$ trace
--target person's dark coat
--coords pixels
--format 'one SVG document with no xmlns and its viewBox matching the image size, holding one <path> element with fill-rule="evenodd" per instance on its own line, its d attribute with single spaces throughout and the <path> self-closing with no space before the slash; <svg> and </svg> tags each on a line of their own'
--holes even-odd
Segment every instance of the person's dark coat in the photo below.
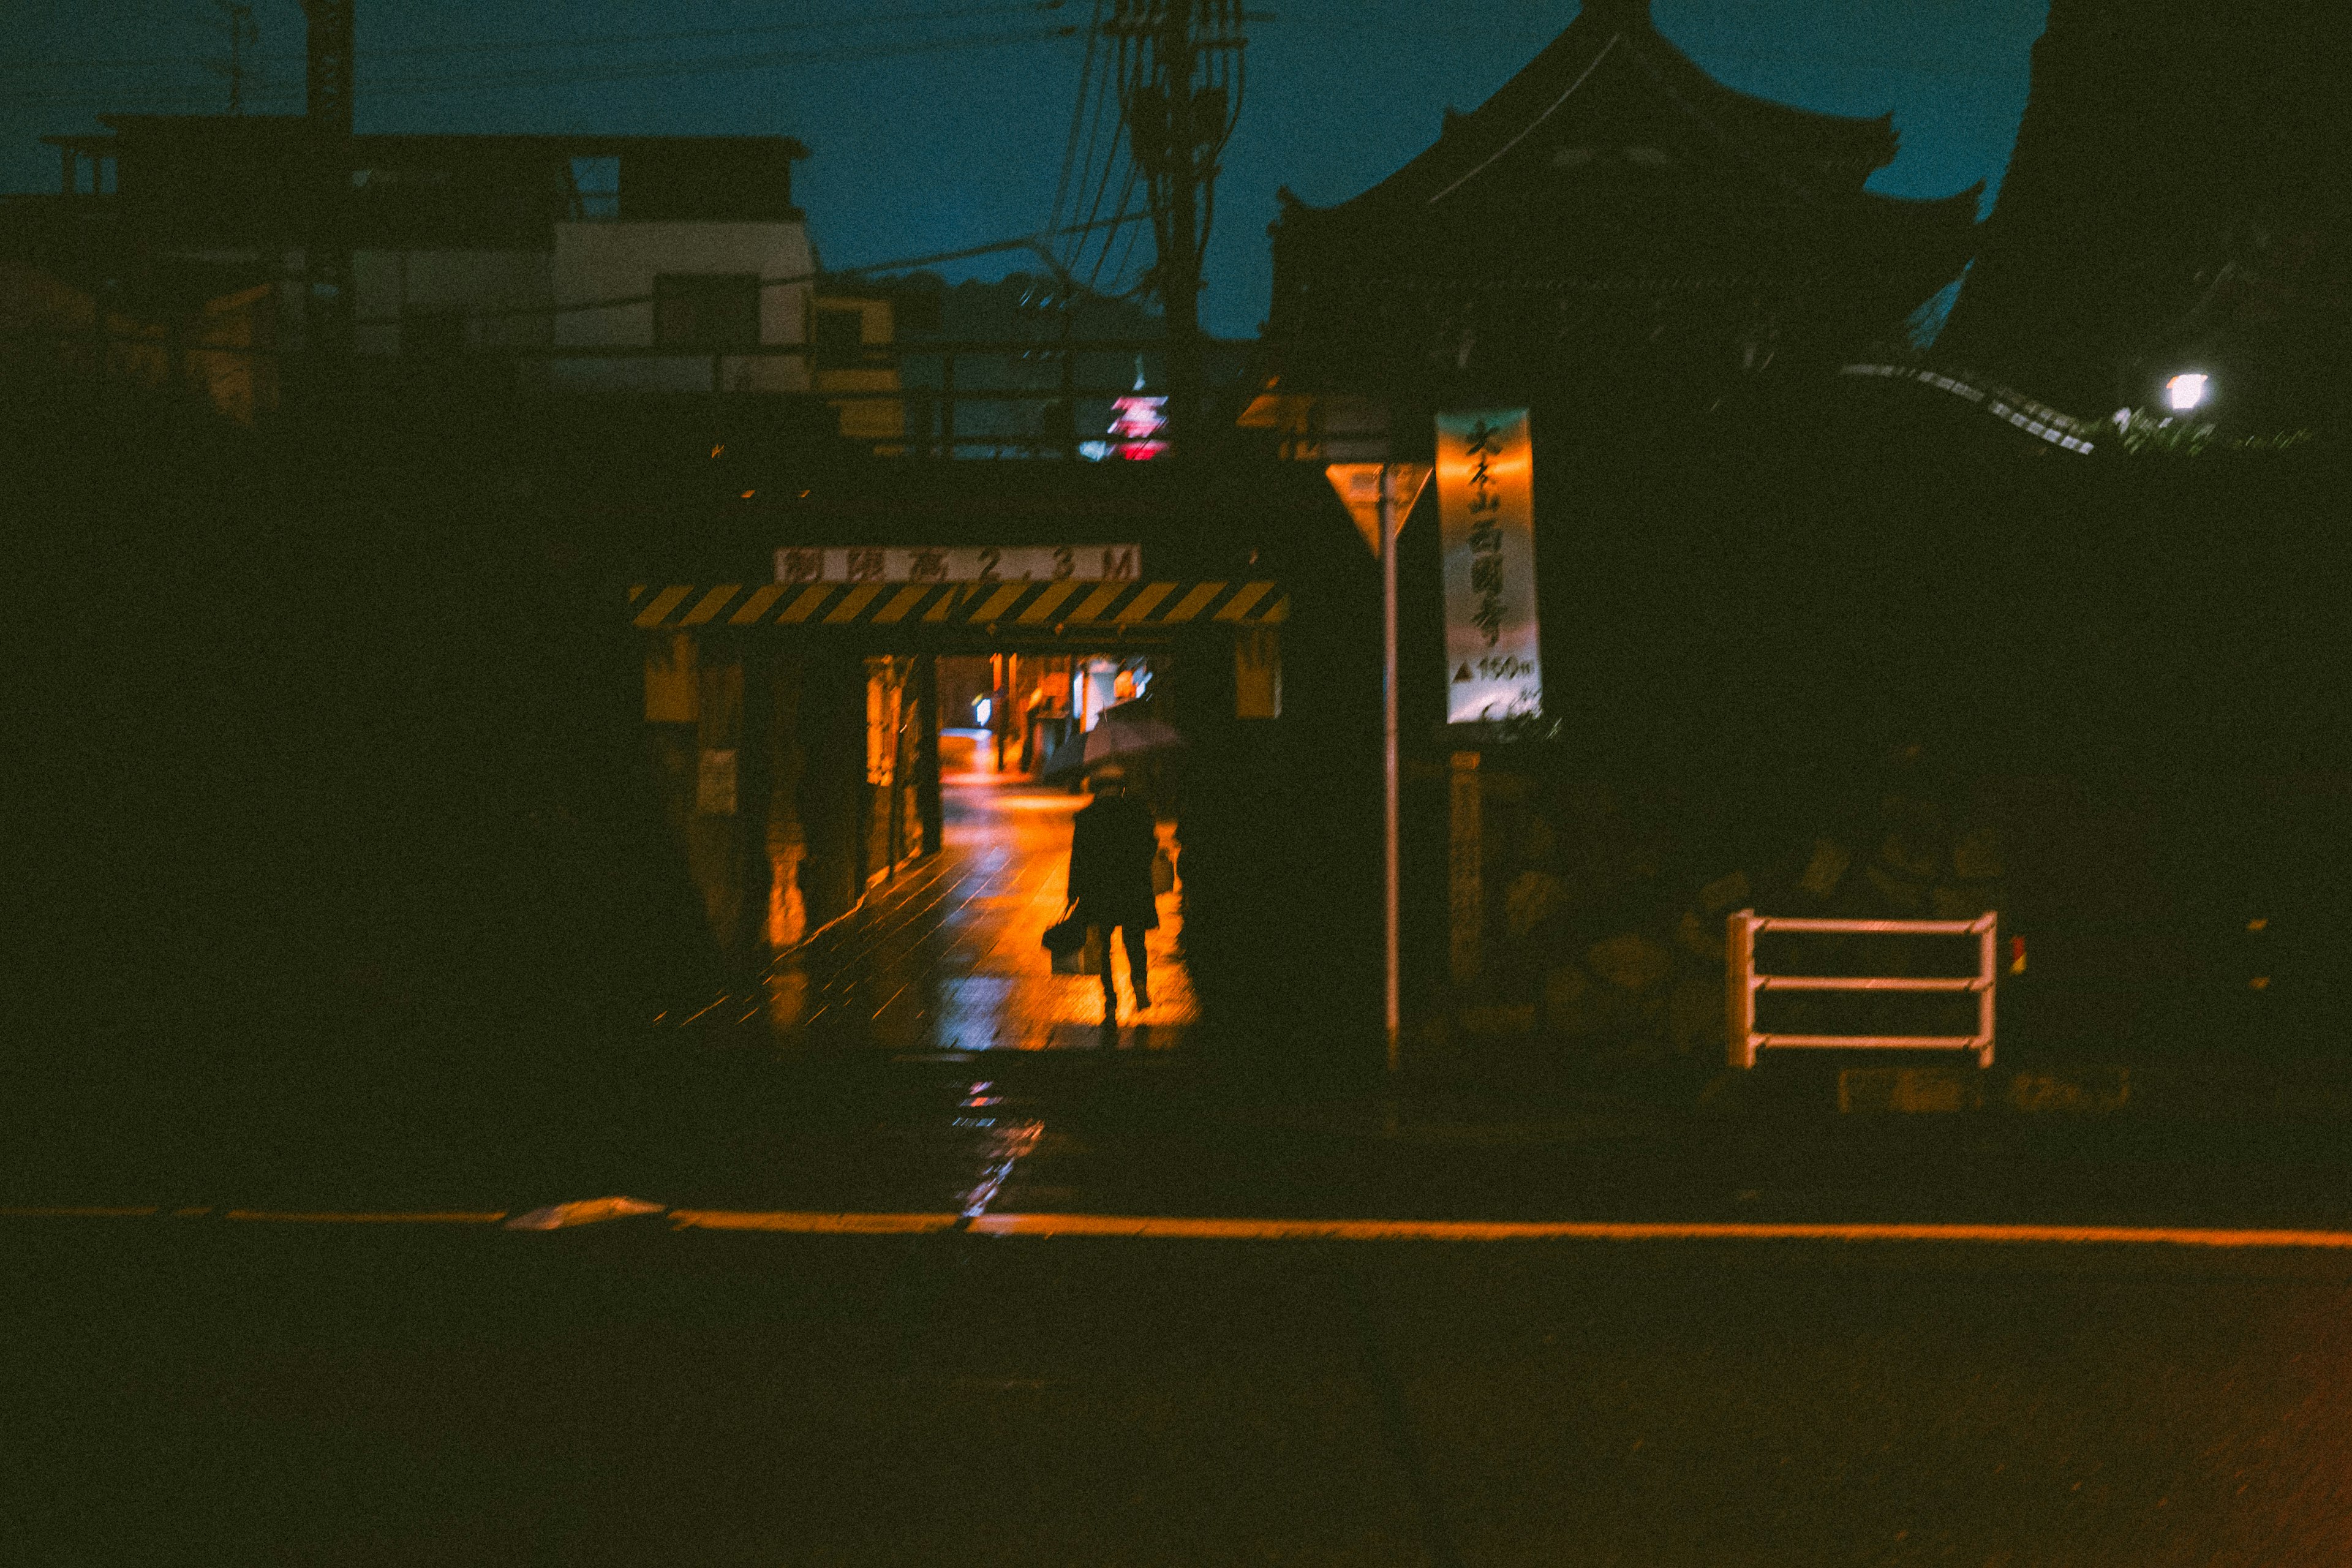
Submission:
<svg viewBox="0 0 2352 1568">
<path fill-rule="evenodd" d="M 1152 865 L 1158 844 L 1153 819 L 1148 807 L 1127 796 L 1100 795 L 1076 816 L 1068 875 L 1068 896 L 1076 902 L 1080 917 L 1088 924 L 1150 930 L 1159 925 L 1152 883 Z"/>
</svg>

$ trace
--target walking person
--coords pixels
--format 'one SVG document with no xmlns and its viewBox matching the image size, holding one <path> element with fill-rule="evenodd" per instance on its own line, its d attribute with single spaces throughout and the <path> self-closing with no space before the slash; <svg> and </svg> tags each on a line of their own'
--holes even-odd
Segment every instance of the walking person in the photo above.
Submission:
<svg viewBox="0 0 2352 1568">
<path fill-rule="evenodd" d="M 1089 774 L 1094 798 L 1075 818 L 1067 885 L 1067 900 L 1076 905 L 1076 918 L 1103 934 L 1104 1025 L 1116 1025 L 1118 1009 L 1110 933 L 1116 927 L 1123 940 L 1136 1011 L 1150 1007 L 1145 932 L 1158 926 L 1152 876 L 1158 840 L 1150 807 L 1128 795 L 1123 769 L 1107 764 Z"/>
</svg>

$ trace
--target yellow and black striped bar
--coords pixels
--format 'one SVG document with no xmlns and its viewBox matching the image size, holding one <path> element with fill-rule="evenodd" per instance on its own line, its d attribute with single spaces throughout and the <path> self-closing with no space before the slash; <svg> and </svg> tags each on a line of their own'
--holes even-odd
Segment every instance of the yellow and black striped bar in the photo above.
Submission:
<svg viewBox="0 0 2352 1568">
<path fill-rule="evenodd" d="M 676 630 L 703 627 L 878 626 L 940 630 L 1051 632 L 1065 627 L 1146 631 L 1187 626 L 1255 626 L 1279 624 L 1288 616 L 1289 601 L 1274 582 L 1107 582 L 1066 579 L 1045 582 L 966 582 L 943 584 L 845 583 L 635 585 L 627 596 L 634 626 L 644 630 Z"/>
</svg>

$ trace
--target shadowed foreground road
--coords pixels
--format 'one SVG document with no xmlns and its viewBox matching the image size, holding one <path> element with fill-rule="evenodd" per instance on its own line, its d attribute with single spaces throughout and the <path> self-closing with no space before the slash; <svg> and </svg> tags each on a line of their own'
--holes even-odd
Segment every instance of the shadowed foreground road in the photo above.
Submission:
<svg viewBox="0 0 2352 1568">
<path fill-rule="evenodd" d="M 2352 1559 L 2352 1255 L 1857 1243 L 1245 1243 L 708 1234 L 644 1217 L 535 1236 L 489 1226 L 260 1225 L 154 1217 L 0 1220 L 11 1563 L 1210 1563 L 2335 1564 Z"/>
</svg>

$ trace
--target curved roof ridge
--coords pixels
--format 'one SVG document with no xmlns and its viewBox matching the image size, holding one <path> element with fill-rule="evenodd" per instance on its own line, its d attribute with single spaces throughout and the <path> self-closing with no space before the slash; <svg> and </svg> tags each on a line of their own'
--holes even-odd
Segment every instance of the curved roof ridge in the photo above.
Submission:
<svg viewBox="0 0 2352 1568">
<path fill-rule="evenodd" d="M 1623 30 L 1612 35 L 1569 86 L 1540 112 L 1486 156 L 1427 199 L 1427 205 L 1432 205 L 1480 174 L 1517 146 L 1543 123 L 1582 87 L 1611 52 L 1627 41 Z"/>
<path fill-rule="evenodd" d="M 1579 15 L 1519 70 L 1467 115 L 1448 111 L 1439 138 L 1382 179 L 1349 198 L 1319 207 L 1286 195 L 1285 216 L 1402 205 L 1425 210 L 1475 181 L 1521 145 L 1570 101 L 1612 54 L 1629 54 L 1676 110 L 1773 184 L 1807 204 L 1859 194 L 1867 176 L 1892 161 L 1899 146 L 1890 113 L 1864 117 L 1831 114 L 1756 97 L 1718 82 L 1654 26 L 1645 0 L 1599 5 L 1589 0 Z M 1927 200 L 1958 203 L 1966 193 Z"/>
<path fill-rule="evenodd" d="M 1772 181 L 1805 201 L 1819 202 L 1820 193 L 1759 156 L 1754 149 L 1726 129 L 1678 89 L 1643 47 L 1635 44 L 1629 50 L 1656 83 L 1690 119 L 1743 161 L 1759 168 Z M 1693 69 L 1697 68 L 1653 29 L 1653 35 L 1667 52 Z"/>
<path fill-rule="evenodd" d="M 1852 158 L 1870 157 L 1865 173 L 1892 160 L 1898 146 L 1891 110 L 1872 116 L 1848 115 L 1816 110 L 1748 93 L 1720 81 L 1654 26 L 1647 30 L 1665 69 L 1683 78 L 1684 89 L 1714 100 L 1714 107 L 1747 121 L 1748 128 L 1781 143 L 1785 150 L 1803 149 L 1816 154 L 1833 150 Z"/>
</svg>

